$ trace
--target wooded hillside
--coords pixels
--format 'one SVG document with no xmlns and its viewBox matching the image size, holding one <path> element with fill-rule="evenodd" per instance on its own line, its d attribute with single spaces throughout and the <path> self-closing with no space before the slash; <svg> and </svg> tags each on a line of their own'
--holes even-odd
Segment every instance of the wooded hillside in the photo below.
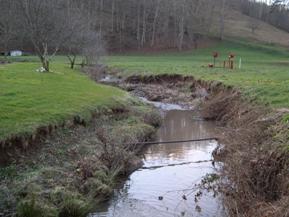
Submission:
<svg viewBox="0 0 289 217">
<path fill-rule="evenodd" d="M 21 1 L 13 0 L 0 0 L 0 33 L 1 37 L 0 44 L 0 51 L 6 52 L 12 49 L 20 48 L 38 53 L 48 53 L 53 54 L 60 51 L 66 53 L 91 53 L 92 47 L 99 51 L 100 45 L 111 51 L 124 51 L 128 49 L 150 48 L 154 49 L 175 48 L 181 50 L 185 48 L 197 48 L 200 42 L 209 37 L 221 39 L 227 36 L 233 37 L 250 38 L 271 43 L 280 43 L 284 46 L 288 44 L 287 36 L 289 15 L 287 7 L 280 5 L 274 6 L 263 3 L 249 0 L 157 0 L 84 0 L 80 1 L 74 0 L 25 0 Z M 96 46 L 92 46 L 93 41 L 97 41 Z"/>
</svg>

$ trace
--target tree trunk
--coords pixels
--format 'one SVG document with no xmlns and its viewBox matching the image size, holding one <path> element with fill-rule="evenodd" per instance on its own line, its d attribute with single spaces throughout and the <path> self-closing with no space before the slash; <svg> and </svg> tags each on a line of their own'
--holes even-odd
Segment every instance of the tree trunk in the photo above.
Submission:
<svg viewBox="0 0 289 217">
<path fill-rule="evenodd" d="M 124 48 L 123 43 L 124 40 L 123 39 L 123 34 L 125 27 L 125 15 L 119 19 L 121 20 L 120 22 L 119 37 L 119 50 L 121 53 L 123 46 Z"/>
<path fill-rule="evenodd" d="M 183 46 L 184 31 L 184 18 L 182 15 L 181 21 L 179 27 L 180 28 L 179 31 L 179 36 L 178 47 L 179 51 L 181 51 Z"/>
<path fill-rule="evenodd" d="M 102 38 L 103 30 L 102 31 L 103 27 L 103 14 L 102 16 L 103 10 L 103 0 L 101 0 L 100 3 L 100 8 L 99 12 L 100 16 L 99 23 L 99 33 L 101 38 Z"/>
<path fill-rule="evenodd" d="M 42 46 L 42 50 L 43 48 L 42 52 L 41 49 L 39 47 L 35 46 L 39 57 L 42 64 L 42 66 L 46 72 L 49 72 L 49 63 L 48 52 L 48 48 L 47 44 L 43 43 Z"/>
<path fill-rule="evenodd" d="M 115 0 L 112 0 L 112 4 L 111 15 L 111 23 L 112 21 L 111 27 L 111 31 L 114 32 L 114 20 L 115 6 Z"/>
<path fill-rule="evenodd" d="M 70 68 L 73 69 L 74 69 L 76 59 L 76 55 L 73 55 L 72 57 L 68 55 L 67 56 L 68 60 L 69 58 L 70 64 Z"/>
<path fill-rule="evenodd" d="M 50 68 L 49 61 L 46 56 L 41 56 L 40 58 L 42 65 L 42 67 L 46 70 L 44 71 L 49 72 Z"/>
<path fill-rule="evenodd" d="M 146 41 L 146 11 L 145 2 L 144 0 L 143 9 L 143 28 L 141 41 L 141 45 L 143 48 Z"/>
<path fill-rule="evenodd" d="M 50 63 L 48 59 L 45 59 L 44 61 L 44 65 L 43 66 L 47 73 L 48 72 L 50 71 Z"/>
<path fill-rule="evenodd" d="M 179 51 L 181 51 L 183 46 L 184 30 L 184 20 L 185 6 L 183 2 L 182 8 L 181 19 L 179 24 L 179 28 L 178 43 L 178 47 Z"/>
<path fill-rule="evenodd" d="M 138 2 L 137 17 L 137 40 L 138 48 L 140 48 L 140 22 L 141 22 L 140 20 L 141 6 L 140 2 Z"/>
<path fill-rule="evenodd" d="M 154 16 L 153 26 L 152 33 L 151 47 L 153 47 L 155 42 L 155 36 L 156 28 L 156 24 L 159 12 L 159 10 L 160 0 L 157 0 L 157 4 Z"/>
<path fill-rule="evenodd" d="M 224 24 L 225 8 L 226 0 L 222 0 L 221 10 L 220 19 L 220 39 L 223 40 L 224 36 Z"/>
</svg>

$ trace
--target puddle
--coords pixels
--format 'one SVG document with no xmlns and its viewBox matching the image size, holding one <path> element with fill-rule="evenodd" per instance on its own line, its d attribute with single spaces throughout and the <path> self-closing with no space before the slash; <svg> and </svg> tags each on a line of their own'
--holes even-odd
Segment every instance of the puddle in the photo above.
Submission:
<svg viewBox="0 0 289 217">
<path fill-rule="evenodd" d="M 125 183 L 121 189 L 116 189 L 114 196 L 110 202 L 100 207 L 97 212 L 91 215 L 93 217 L 163 217 L 196 216 L 219 217 L 225 216 L 224 210 L 220 198 L 214 196 L 212 192 L 204 191 L 202 196 L 198 202 L 195 201 L 195 194 L 198 190 L 197 186 L 206 174 L 217 172 L 212 163 L 212 151 L 218 146 L 216 142 L 203 141 L 199 142 L 151 145 L 145 152 L 143 160 L 144 164 L 142 168 L 133 173 Z M 193 121 L 192 111 L 176 110 L 166 111 L 163 125 L 158 131 L 158 140 L 163 141 L 183 139 L 187 139 L 204 138 L 212 136 L 215 127 L 213 122 Z M 185 200 L 182 195 L 186 195 Z"/>
</svg>

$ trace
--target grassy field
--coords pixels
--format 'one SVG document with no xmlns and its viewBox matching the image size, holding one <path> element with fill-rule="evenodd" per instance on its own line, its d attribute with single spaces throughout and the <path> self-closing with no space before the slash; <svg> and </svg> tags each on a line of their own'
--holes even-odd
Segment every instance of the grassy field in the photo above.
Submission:
<svg viewBox="0 0 289 217">
<path fill-rule="evenodd" d="M 217 80 L 229 85 L 232 85 L 241 89 L 244 94 L 276 108 L 284 107 L 289 108 L 289 53 L 286 49 L 269 45 L 261 45 L 245 42 L 236 42 L 228 41 L 219 44 L 211 48 L 193 51 L 188 51 L 180 53 L 173 52 L 169 53 L 147 54 L 112 55 L 106 61 L 109 66 L 120 69 L 127 75 L 134 73 L 150 74 L 167 73 L 177 73 L 196 76 L 194 77 L 207 80 Z M 233 70 L 221 68 L 223 61 L 227 58 L 230 51 L 236 55 L 235 62 L 237 69 Z M 213 62 L 212 51 L 217 51 L 222 55 L 217 59 L 217 64 L 220 68 L 207 68 L 208 64 Z M 242 69 L 238 68 L 240 57 L 242 60 Z"/>
<path fill-rule="evenodd" d="M 13 61 L 27 61 L 10 64 L 0 65 L 0 139 L 17 134 L 33 132 L 37 127 L 63 121 L 76 115 L 88 116 L 92 110 L 102 107 L 107 107 L 126 97 L 126 93 L 114 88 L 96 84 L 78 71 L 69 69 L 66 58 L 58 56 L 52 64 L 52 73 L 39 73 L 35 71 L 40 65 L 38 59 L 34 56 L 17 59 Z M 177 73 L 196 76 L 194 77 L 207 80 L 216 80 L 240 88 L 244 94 L 276 108 L 284 107 L 289 108 L 289 52 L 284 48 L 267 45 L 261 45 L 245 42 L 232 42 L 227 41 L 210 48 L 192 51 L 143 54 L 111 55 L 104 61 L 111 67 L 121 69 L 123 74 L 127 75 L 137 73 L 144 74 Z M 236 54 L 235 62 L 237 69 L 233 70 L 221 68 L 222 63 L 231 51 Z M 221 55 L 217 61 L 218 68 L 207 68 L 208 64 L 213 62 L 212 51 L 218 51 Z M 240 57 L 242 61 L 242 69 L 237 68 Z"/>
<path fill-rule="evenodd" d="M 118 89 L 97 84 L 84 75 L 77 70 L 71 70 L 68 66 L 64 64 L 64 59 L 60 58 L 52 64 L 52 73 L 40 73 L 35 71 L 40 65 L 35 57 L 28 60 L 35 60 L 35 62 L 16 63 L 3 65 L 0 65 L 0 140 L 11 135 L 29 133 L 33 132 L 37 127 L 60 122 L 77 115 L 83 116 L 84 118 L 90 116 L 90 111 L 100 109 L 100 107 L 107 107 L 111 106 L 127 97 L 126 93 Z"/>
</svg>

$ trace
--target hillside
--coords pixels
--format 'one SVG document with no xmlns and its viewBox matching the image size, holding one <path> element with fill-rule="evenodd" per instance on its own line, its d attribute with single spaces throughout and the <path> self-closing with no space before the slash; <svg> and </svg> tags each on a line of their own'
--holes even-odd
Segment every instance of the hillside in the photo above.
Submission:
<svg viewBox="0 0 289 217">
<path fill-rule="evenodd" d="M 238 11 L 234 10 L 227 10 L 225 17 L 225 31 L 224 33 L 226 37 L 242 38 L 247 39 L 268 43 L 277 44 L 284 46 L 289 46 L 289 33 L 279 29 L 269 24 L 251 17 L 245 15 Z M 219 31 L 219 19 L 215 18 L 215 24 L 211 26 L 213 27 L 210 32 L 214 33 Z M 258 27 L 253 34 L 250 26 L 253 23 L 257 24 Z"/>
</svg>

